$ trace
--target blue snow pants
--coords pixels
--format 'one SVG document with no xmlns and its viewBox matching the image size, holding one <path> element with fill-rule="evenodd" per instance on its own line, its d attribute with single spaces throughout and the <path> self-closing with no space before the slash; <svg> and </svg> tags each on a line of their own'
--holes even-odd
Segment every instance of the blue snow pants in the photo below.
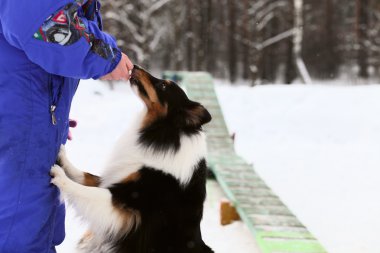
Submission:
<svg viewBox="0 0 380 253">
<path fill-rule="evenodd" d="M 71 100 L 77 88 L 78 80 L 56 76 L 49 74 L 36 65 L 21 57 L 12 57 L 5 63 L 0 60 L 0 253 L 50 253 L 55 252 L 55 246 L 62 242 L 65 235 L 64 226 L 65 210 L 64 205 L 60 203 L 58 189 L 50 183 L 51 178 L 49 174 L 50 168 L 55 162 L 60 145 L 66 141 L 68 126 L 68 116 L 70 108 Z M 57 125 L 53 124 L 49 106 L 56 102 L 56 111 Z M 0 49 L 10 46 L 0 37 Z M 12 71 L 8 71 L 8 67 L 12 67 Z M 17 54 L 24 54 L 20 50 Z"/>
</svg>

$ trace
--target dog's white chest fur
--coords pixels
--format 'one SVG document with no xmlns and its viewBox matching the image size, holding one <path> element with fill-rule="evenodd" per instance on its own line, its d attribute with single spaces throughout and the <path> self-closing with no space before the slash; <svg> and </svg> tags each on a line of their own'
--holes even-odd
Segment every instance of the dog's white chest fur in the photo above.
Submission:
<svg viewBox="0 0 380 253">
<path fill-rule="evenodd" d="M 180 138 L 180 148 L 176 153 L 171 150 L 164 152 L 156 152 L 149 148 L 144 147 L 138 143 L 139 133 L 139 127 L 142 121 L 142 116 L 140 116 L 137 124 L 131 127 L 118 141 L 103 173 L 101 187 L 107 187 L 120 181 L 145 166 L 159 170 L 164 172 L 170 174 L 184 184 L 188 183 L 192 176 L 195 167 L 201 159 L 205 158 L 207 151 L 206 138 L 203 132 L 189 136 L 184 134 Z"/>
</svg>

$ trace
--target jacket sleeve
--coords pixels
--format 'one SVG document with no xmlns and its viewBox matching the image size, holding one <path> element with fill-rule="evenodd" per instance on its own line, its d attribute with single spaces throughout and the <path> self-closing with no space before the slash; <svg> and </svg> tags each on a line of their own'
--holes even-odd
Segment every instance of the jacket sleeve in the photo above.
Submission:
<svg viewBox="0 0 380 253">
<path fill-rule="evenodd" d="M 112 71 L 117 65 L 121 58 L 121 53 L 116 44 L 115 38 L 101 31 L 101 23 L 97 0 L 36 0 L 32 1 L 28 0 L 0 0 L 0 16 L 3 34 L 7 41 L 12 45 L 24 51 L 27 56 L 30 60 L 50 73 L 67 77 L 84 79 L 93 78 L 98 78 Z"/>
</svg>

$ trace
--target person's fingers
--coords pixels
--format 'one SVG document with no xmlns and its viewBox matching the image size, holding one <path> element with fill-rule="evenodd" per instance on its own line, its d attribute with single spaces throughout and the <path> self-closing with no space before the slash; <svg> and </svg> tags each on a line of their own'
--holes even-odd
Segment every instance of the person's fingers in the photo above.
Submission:
<svg viewBox="0 0 380 253">
<path fill-rule="evenodd" d="M 128 80 L 130 75 L 130 74 L 134 67 L 133 63 L 132 62 L 127 55 L 123 53 L 122 57 L 125 62 L 124 63 L 127 68 L 128 72 Z"/>
<path fill-rule="evenodd" d="M 122 63 L 121 66 L 121 67 L 123 70 L 124 71 L 128 72 L 129 70 L 127 63 L 128 58 L 126 58 L 128 57 L 124 58 Z"/>
<path fill-rule="evenodd" d="M 72 142 L 73 138 L 71 131 L 69 131 L 68 134 L 67 138 L 70 142 L 71 140 Z"/>
<path fill-rule="evenodd" d="M 126 59 L 127 67 L 129 71 L 132 71 L 134 67 L 134 65 L 131 60 L 127 57 Z"/>
<path fill-rule="evenodd" d="M 129 80 L 129 78 L 130 76 L 128 67 L 127 62 L 128 58 L 124 53 L 123 55 L 120 68 L 121 74 L 120 72 L 121 76 L 120 78 L 123 80 Z"/>
</svg>

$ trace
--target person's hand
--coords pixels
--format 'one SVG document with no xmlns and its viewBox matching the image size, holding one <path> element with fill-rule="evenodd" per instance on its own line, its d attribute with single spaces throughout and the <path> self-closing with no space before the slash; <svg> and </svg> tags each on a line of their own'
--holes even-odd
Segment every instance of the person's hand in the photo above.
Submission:
<svg viewBox="0 0 380 253">
<path fill-rule="evenodd" d="M 123 53 L 121 59 L 119 63 L 113 71 L 107 74 L 100 78 L 102 80 L 113 80 L 115 81 L 120 80 L 124 80 L 128 81 L 130 77 L 130 74 L 132 70 L 134 65 L 128 57 L 128 56 Z"/>
</svg>

